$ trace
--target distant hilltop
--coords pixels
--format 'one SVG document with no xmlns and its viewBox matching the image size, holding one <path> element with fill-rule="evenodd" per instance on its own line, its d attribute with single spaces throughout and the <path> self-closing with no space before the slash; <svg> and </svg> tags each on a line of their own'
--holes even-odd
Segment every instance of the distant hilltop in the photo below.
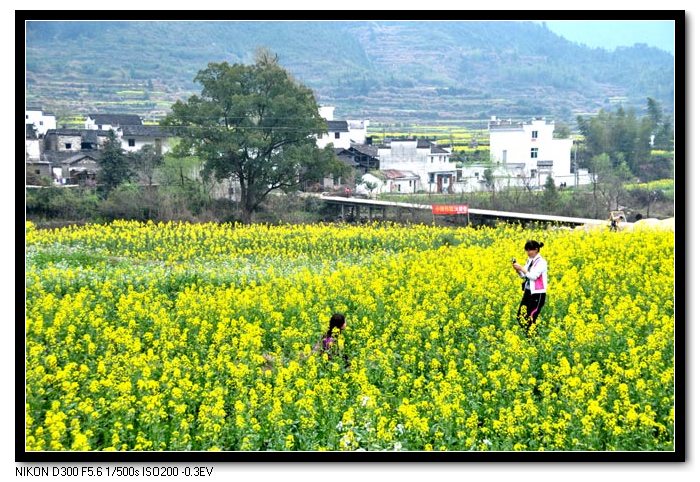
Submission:
<svg viewBox="0 0 700 482">
<path fill-rule="evenodd" d="M 98 111 L 140 114 L 145 120 L 161 117 L 175 101 L 202 90 L 192 79 L 210 62 L 251 63 L 256 48 L 263 46 L 279 55 L 280 63 L 299 80 L 314 90 L 319 103 L 334 104 L 339 115 L 385 122 L 455 122 L 499 116 L 546 116 L 566 121 L 623 103 L 643 111 L 648 96 L 658 100 L 670 110 L 674 104 L 674 58 L 670 53 L 643 45 L 609 51 L 589 48 L 564 39 L 540 23 L 495 21 L 404 22 L 354 21 L 320 22 L 83 22 L 29 22 L 27 28 L 27 102 L 43 106 L 59 114 Z"/>
</svg>

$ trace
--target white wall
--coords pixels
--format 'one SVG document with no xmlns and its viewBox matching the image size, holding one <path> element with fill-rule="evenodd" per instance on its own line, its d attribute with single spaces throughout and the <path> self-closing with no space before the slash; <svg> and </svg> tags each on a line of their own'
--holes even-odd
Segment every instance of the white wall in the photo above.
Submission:
<svg viewBox="0 0 700 482">
<path fill-rule="evenodd" d="M 123 149 L 128 152 L 135 152 L 139 150 L 146 145 L 151 145 L 155 147 L 156 143 L 154 138 L 142 137 L 138 137 L 120 136 L 122 150 Z M 161 154 L 166 154 L 170 149 L 169 143 L 168 143 L 166 138 L 161 138 Z M 129 146 L 129 139 L 134 139 L 136 145 L 132 146 Z"/>
<path fill-rule="evenodd" d="M 25 141 L 26 155 L 27 160 L 39 160 L 41 152 L 40 147 L 40 139 L 29 139 Z"/>
<path fill-rule="evenodd" d="M 367 129 L 369 125 L 369 120 L 347 120 L 349 132 L 349 136 L 352 142 L 360 144 L 364 144 L 366 140 L 367 136 Z"/>
<path fill-rule="evenodd" d="M 339 138 L 335 139 L 335 132 L 330 133 L 324 133 L 321 139 L 317 139 L 317 146 L 320 148 L 324 148 L 328 144 L 332 144 L 336 148 L 342 148 L 349 149 L 351 142 L 350 132 L 339 132 Z"/>
<path fill-rule="evenodd" d="M 570 159 L 573 139 L 553 139 L 555 124 L 548 123 L 543 119 L 538 119 L 523 125 L 515 124 L 506 128 L 490 128 L 490 151 L 491 159 L 496 163 L 526 163 L 525 171 L 529 174 L 533 170 L 537 170 L 537 160 L 544 160 L 553 161 L 552 176 L 555 180 L 559 177 L 566 177 L 570 175 L 571 164 Z M 531 158 L 531 148 L 538 148 L 537 158 Z M 544 173 L 540 176 L 536 176 L 543 185 L 548 174 Z M 533 131 L 537 131 L 537 138 L 532 137 Z"/>
<path fill-rule="evenodd" d="M 116 126 L 112 126 L 111 124 L 102 124 L 100 125 L 96 124 L 95 120 L 89 117 L 89 116 L 86 118 L 85 125 L 85 129 L 98 130 L 117 130 Z"/>
<path fill-rule="evenodd" d="M 319 113 L 321 117 L 328 121 L 330 120 L 334 120 L 334 113 L 335 107 L 333 106 L 319 106 Z"/>
<path fill-rule="evenodd" d="M 25 110 L 25 124 L 33 124 L 40 136 L 44 136 L 49 129 L 56 129 L 56 119 L 54 115 L 46 115 L 40 110 Z"/>
</svg>

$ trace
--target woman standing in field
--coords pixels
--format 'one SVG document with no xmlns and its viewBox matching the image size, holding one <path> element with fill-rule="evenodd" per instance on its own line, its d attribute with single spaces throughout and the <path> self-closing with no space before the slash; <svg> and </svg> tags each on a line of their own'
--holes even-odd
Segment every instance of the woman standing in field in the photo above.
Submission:
<svg viewBox="0 0 700 482">
<path fill-rule="evenodd" d="M 523 296 L 518 308 L 517 319 L 521 325 L 525 326 L 529 335 L 531 326 L 535 323 L 545 302 L 547 287 L 547 262 L 540 254 L 540 250 L 545 244 L 534 240 L 528 240 L 525 244 L 524 248 L 528 257 L 525 267 L 521 266 L 513 257 L 512 264 L 513 267 L 520 277 L 524 279 L 522 284 Z"/>
</svg>

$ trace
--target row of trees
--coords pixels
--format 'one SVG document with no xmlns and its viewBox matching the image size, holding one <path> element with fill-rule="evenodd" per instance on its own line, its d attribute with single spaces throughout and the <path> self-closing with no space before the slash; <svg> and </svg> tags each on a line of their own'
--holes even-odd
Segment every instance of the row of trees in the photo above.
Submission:
<svg viewBox="0 0 700 482">
<path fill-rule="evenodd" d="M 674 148 L 674 130 L 672 116 L 664 115 L 660 103 L 651 98 L 647 98 L 647 114 L 639 118 L 634 109 L 620 106 L 614 113 L 602 110 L 596 116 L 589 119 L 579 116 L 577 120 L 579 129 L 585 141 L 577 147 L 578 164 L 582 167 L 588 167 L 592 172 L 596 172 L 596 160 L 605 154 L 614 169 L 624 164 L 630 173 L 644 182 L 665 177 L 671 177 L 673 167 L 669 160 L 671 156 L 663 156 L 662 152 L 672 152 Z"/>
<path fill-rule="evenodd" d="M 604 200 L 608 209 L 615 209 L 620 205 L 628 190 L 626 186 L 635 180 L 645 183 L 652 180 L 673 177 L 674 169 L 674 130 L 671 116 L 665 115 L 659 102 L 651 98 L 647 98 L 647 114 L 639 118 L 633 108 L 624 109 L 621 105 L 614 113 L 602 110 L 594 117 L 588 119 L 578 116 L 578 127 L 585 141 L 577 147 L 578 167 L 587 167 L 593 175 L 593 206 L 597 206 L 598 196 Z M 635 196 L 644 200 L 648 211 L 652 203 L 659 199 L 661 194 L 647 187 Z M 594 217 L 598 217 L 600 213 L 595 207 Z"/>
</svg>

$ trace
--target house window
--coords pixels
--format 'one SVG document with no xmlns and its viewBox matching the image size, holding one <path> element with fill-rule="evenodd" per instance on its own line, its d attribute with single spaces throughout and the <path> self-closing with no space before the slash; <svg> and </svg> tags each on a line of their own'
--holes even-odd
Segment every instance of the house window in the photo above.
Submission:
<svg viewBox="0 0 700 482">
<path fill-rule="evenodd" d="M 39 175 L 40 174 L 40 170 L 38 169 L 36 169 L 35 172 L 35 174 Z"/>
<path fill-rule="evenodd" d="M 502 162 L 506 163 L 507 161 L 507 150 L 503 150 L 502 153 Z"/>
<path fill-rule="evenodd" d="M 25 119 L 29 119 L 29 115 L 25 115 Z"/>
<path fill-rule="evenodd" d="M 44 124 L 42 119 L 39 123 L 42 127 Z"/>
<path fill-rule="evenodd" d="M 536 159 L 538 156 L 538 148 L 531 148 L 531 157 L 532 159 Z"/>
<path fill-rule="evenodd" d="M 409 187 L 412 187 L 412 180 L 409 180 Z"/>
<path fill-rule="evenodd" d="M 322 139 L 323 135 L 324 134 L 317 134 L 317 139 L 320 139 L 318 140 Z"/>
<path fill-rule="evenodd" d="M 98 124 L 98 130 L 102 130 L 102 125 L 100 124 Z"/>
<path fill-rule="evenodd" d="M 65 143 L 65 149 L 70 150 L 72 148 L 72 144 L 70 143 Z"/>
<path fill-rule="evenodd" d="M 339 139 L 340 137 L 340 132 L 335 132 L 334 135 L 335 139 Z"/>
<path fill-rule="evenodd" d="M 397 184 L 397 192 L 400 192 L 401 190 L 401 184 Z"/>
<path fill-rule="evenodd" d="M 538 137 L 538 131 L 532 131 L 532 132 L 531 136 L 532 140 L 536 140 Z"/>
<path fill-rule="evenodd" d="M 535 178 L 537 173 L 537 170 L 535 169 L 531 169 L 531 178 Z"/>
<path fill-rule="evenodd" d="M 128 146 L 130 147 L 134 147 L 135 145 L 135 139 L 128 139 Z"/>
<path fill-rule="evenodd" d="M 477 172 L 475 172 L 475 176 L 478 180 L 479 176 L 479 173 Z"/>
<path fill-rule="evenodd" d="M 431 184 L 435 182 L 434 175 L 434 173 L 430 173 L 429 176 L 429 183 Z"/>
</svg>

